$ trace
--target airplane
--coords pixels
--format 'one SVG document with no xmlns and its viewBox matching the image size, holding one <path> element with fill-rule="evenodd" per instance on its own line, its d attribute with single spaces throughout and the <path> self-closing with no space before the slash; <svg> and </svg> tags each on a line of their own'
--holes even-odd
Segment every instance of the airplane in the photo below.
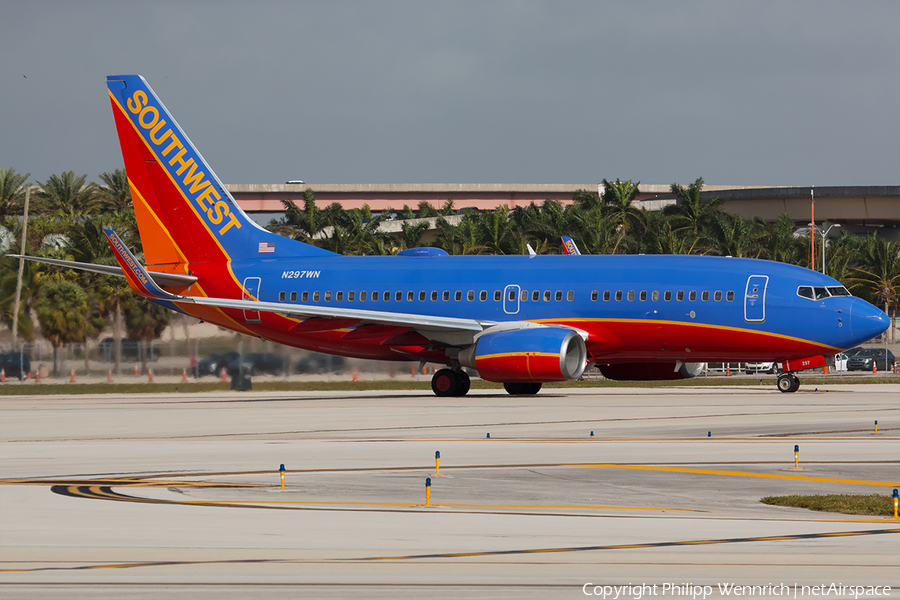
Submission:
<svg viewBox="0 0 900 600">
<path fill-rule="evenodd" d="M 537 394 L 543 383 L 578 379 L 593 365 L 609 378 L 628 380 L 671 380 L 697 376 L 706 362 L 781 361 L 784 371 L 776 383 L 781 392 L 794 392 L 800 384 L 795 372 L 824 365 L 824 356 L 858 345 L 885 331 L 890 321 L 880 309 L 852 295 L 838 281 L 803 267 L 756 259 L 671 255 L 580 255 L 571 255 L 451 256 L 439 248 L 413 248 L 392 256 L 347 257 L 268 232 L 244 213 L 145 80 L 139 75 L 108 76 L 108 90 L 133 201 L 146 264 L 142 266 L 114 231 L 105 232 L 120 267 L 26 258 L 126 277 L 131 288 L 149 301 L 231 330 L 289 346 L 349 357 L 442 364 L 430 382 L 436 396 L 463 396 L 470 390 L 470 378 L 465 369 L 474 369 L 483 380 L 502 383 L 509 394 Z"/>
</svg>

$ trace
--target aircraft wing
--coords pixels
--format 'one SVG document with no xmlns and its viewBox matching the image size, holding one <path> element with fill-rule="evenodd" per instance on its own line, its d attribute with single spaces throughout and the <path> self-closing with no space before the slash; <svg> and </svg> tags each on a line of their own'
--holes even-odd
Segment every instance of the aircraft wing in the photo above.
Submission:
<svg viewBox="0 0 900 600">
<path fill-rule="evenodd" d="M 119 267 L 48 258 L 11 254 L 6 257 L 21 259 L 63 267 L 121 277 L 125 277 L 123 270 Z M 197 281 L 196 277 L 188 275 L 148 271 L 147 273 L 158 286 L 188 286 Z"/>
<path fill-rule="evenodd" d="M 345 323 L 408 326 L 412 329 L 435 331 L 466 332 L 480 332 L 494 323 L 468 319 L 417 314 L 296 304 L 265 302 L 250 300 L 185 296 L 173 294 L 160 288 L 153 277 L 148 273 L 112 230 L 103 229 L 125 276 L 133 290 L 145 298 L 183 305 L 195 305 L 273 313 L 305 318 L 320 317 L 339 319 Z"/>
</svg>

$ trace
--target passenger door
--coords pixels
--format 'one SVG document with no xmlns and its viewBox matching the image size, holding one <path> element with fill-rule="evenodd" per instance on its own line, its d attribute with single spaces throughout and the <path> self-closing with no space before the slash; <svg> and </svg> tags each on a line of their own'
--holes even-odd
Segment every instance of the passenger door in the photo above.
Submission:
<svg viewBox="0 0 900 600">
<path fill-rule="evenodd" d="M 744 313 L 746 322 L 765 322 L 765 299 L 768 276 L 757 275 L 753 275 L 748 278 L 745 295 L 745 300 Z"/>
<path fill-rule="evenodd" d="M 260 277 L 248 277 L 244 279 L 243 286 L 243 300 L 258 300 L 261 281 Z M 260 313 L 257 311 L 247 310 L 243 310 L 245 321 L 249 323 L 256 323 L 260 322 Z"/>
</svg>

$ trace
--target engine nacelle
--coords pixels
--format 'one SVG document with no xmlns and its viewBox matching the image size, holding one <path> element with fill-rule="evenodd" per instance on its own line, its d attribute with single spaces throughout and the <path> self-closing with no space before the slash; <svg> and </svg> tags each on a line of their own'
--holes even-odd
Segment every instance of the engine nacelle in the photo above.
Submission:
<svg viewBox="0 0 900 600">
<path fill-rule="evenodd" d="M 517 382 L 546 382 L 579 379 L 585 370 L 587 353 L 584 341 L 579 334 L 572 330 L 554 327 L 536 327 L 488 333 L 480 336 L 475 344 L 458 354 L 461 365 L 477 369 L 481 378 L 488 381 L 508 383 Z"/>
<path fill-rule="evenodd" d="M 609 379 L 638 381 L 645 380 L 674 380 L 692 378 L 702 373 L 705 363 L 686 363 L 678 362 L 617 363 L 597 366 L 602 374 Z"/>
</svg>

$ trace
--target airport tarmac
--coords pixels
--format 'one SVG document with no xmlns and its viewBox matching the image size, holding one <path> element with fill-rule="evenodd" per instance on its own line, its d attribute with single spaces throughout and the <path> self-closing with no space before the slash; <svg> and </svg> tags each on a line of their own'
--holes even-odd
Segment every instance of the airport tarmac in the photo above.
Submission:
<svg viewBox="0 0 900 600">
<path fill-rule="evenodd" d="M 176 395 L 0 397 L 0 595 L 5 598 L 64 595 L 69 598 L 233 597 L 286 598 L 575 598 L 627 585 L 651 587 L 618 589 L 619 598 L 729 596 L 719 585 L 776 587 L 741 590 L 758 596 L 853 597 L 855 590 L 814 590 L 813 586 L 891 586 L 890 595 L 900 596 L 900 520 L 858 517 L 763 505 L 758 499 L 771 495 L 841 493 L 890 494 L 900 481 L 900 385 L 835 385 L 781 395 L 774 387 L 549 389 L 533 397 L 512 397 L 497 391 L 474 390 L 465 398 L 439 399 L 426 392 L 297 392 Z M 281 490 L 279 465 L 285 464 L 285 490 Z M 426 477 L 431 479 L 430 505 L 426 506 Z M 794 446 L 799 445 L 799 468 L 794 469 Z"/>
</svg>

